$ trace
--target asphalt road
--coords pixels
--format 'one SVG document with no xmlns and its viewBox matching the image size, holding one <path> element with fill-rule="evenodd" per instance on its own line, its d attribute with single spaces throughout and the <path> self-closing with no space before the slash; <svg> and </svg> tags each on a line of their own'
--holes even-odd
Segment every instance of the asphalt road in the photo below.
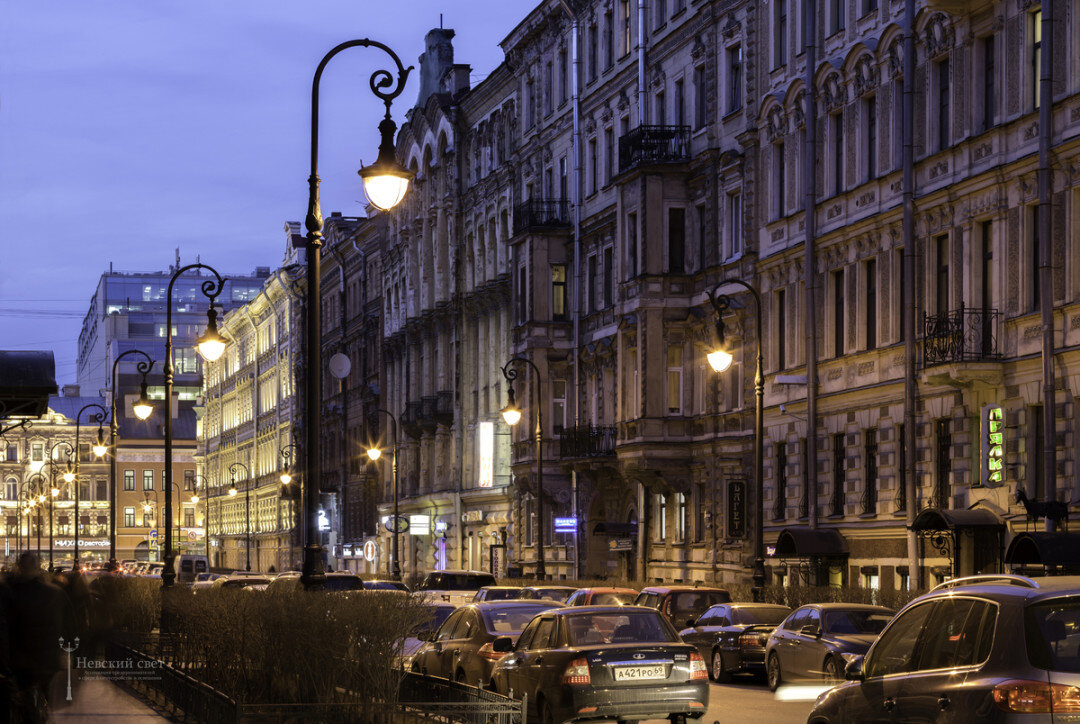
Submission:
<svg viewBox="0 0 1080 724">
<path fill-rule="evenodd" d="M 705 716 L 697 721 L 703 724 L 736 722 L 740 724 L 805 724 L 814 703 L 814 692 L 781 688 L 777 695 L 770 692 L 764 682 L 754 678 L 737 676 L 731 684 L 724 685 L 711 683 L 709 707 Z M 795 701 L 782 700 L 778 695 L 806 697 L 806 700 Z M 665 720 L 649 720 L 649 724 L 665 724 Z"/>
</svg>

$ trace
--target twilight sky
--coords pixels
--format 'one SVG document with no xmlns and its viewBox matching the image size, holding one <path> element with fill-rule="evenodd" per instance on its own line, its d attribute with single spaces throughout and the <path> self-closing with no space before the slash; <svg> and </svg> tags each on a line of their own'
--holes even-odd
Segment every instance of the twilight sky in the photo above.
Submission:
<svg viewBox="0 0 1080 724">
<path fill-rule="evenodd" d="M 182 264 L 200 259 L 227 275 L 280 264 L 284 249 L 283 222 L 302 219 L 306 211 L 311 77 L 322 55 L 344 40 L 369 37 L 393 47 L 405 65 L 417 65 L 393 111 L 398 122 L 415 102 L 424 33 L 440 24 L 455 29 L 455 62 L 472 65 L 474 85 L 503 60 L 498 44 L 534 5 L 533 1 L 335 0 L 8 0 L 0 17 L 0 349 L 53 349 L 59 383 L 75 382 L 77 338 L 97 280 L 112 262 L 117 272 L 166 270 L 179 248 Z M 375 160 L 382 106 L 367 87 L 371 71 L 393 65 L 381 50 L 364 48 L 345 51 L 328 65 L 321 84 L 320 174 L 323 213 L 362 214 L 357 168 Z"/>
</svg>

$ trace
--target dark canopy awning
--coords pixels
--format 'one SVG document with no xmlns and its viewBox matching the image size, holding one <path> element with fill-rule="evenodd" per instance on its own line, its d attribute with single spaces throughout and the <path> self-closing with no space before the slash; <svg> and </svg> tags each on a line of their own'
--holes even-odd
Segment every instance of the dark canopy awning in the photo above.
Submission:
<svg viewBox="0 0 1080 724">
<path fill-rule="evenodd" d="M 910 527 L 912 531 L 936 531 L 953 530 L 967 528 L 1004 528 L 1004 524 L 999 517 L 989 510 L 983 508 L 973 509 L 953 510 L 934 508 L 927 508 L 919 513 Z"/>
<path fill-rule="evenodd" d="M 630 523 L 606 522 L 597 523 L 593 531 L 597 535 L 605 535 L 619 537 L 632 536 L 637 534 L 637 523 Z"/>
<path fill-rule="evenodd" d="M 1072 568 L 1080 568 L 1080 533 L 1022 532 L 1014 537 L 1006 553 L 1005 560 L 1006 565 L 1017 566 L 1025 565 L 1062 566 Z"/>
<path fill-rule="evenodd" d="M 834 529 L 812 529 L 800 526 L 782 529 L 777 539 L 775 558 L 806 558 L 824 556 L 840 556 L 849 554 L 846 542 L 841 534 Z"/>
<path fill-rule="evenodd" d="M 55 363 L 52 351 L 0 351 L 0 417 L 41 417 L 46 412 L 49 396 L 57 394 L 58 388 L 55 378 Z"/>
</svg>

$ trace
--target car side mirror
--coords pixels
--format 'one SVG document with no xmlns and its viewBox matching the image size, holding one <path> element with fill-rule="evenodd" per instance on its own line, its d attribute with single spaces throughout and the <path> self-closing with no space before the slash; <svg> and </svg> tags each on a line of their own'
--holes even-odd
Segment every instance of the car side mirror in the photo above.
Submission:
<svg viewBox="0 0 1080 724">
<path fill-rule="evenodd" d="M 426 630 L 419 632 L 417 638 L 422 641 L 431 642 L 435 640 L 435 630 Z"/>
<path fill-rule="evenodd" d="M 493 652 L 504 653 L 512 652 L 514 646 L 513 641 L 509 636 L 501 636 L 494 639 L 491 644 Z"/>
<path fill-rule="evenodd" d="M 696 626 L 696 621 L 698 620 L 694 617 L 687 619 L 685 626 L 687 627 L 692 627 Z"/>
<path fill-rule="evenodd" d="M 806 636 L 819 637 L 821 636 L 821 631 L 818 625 L 812 624 L 806 624 L 800 631 L 801 634 Z"/>
<path fill-rule="evenodd" d="M 851 681 L 864 681 L 863 667 L 864 656 L 858 655 L 849 660 L 845 667 L 845 679 Z"/>
</svg>

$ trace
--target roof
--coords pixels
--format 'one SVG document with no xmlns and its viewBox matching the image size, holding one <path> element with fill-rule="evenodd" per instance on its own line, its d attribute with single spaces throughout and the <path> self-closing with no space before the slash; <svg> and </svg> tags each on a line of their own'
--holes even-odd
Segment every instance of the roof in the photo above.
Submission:
<svg viewBox="0 0 1080 724">
<path fill-rule="evenodd" d="M 58 389 L 55 379 L 55 362 L 51 351 L 6 351 L 0 351 L 0 416 L 40 417 L 45 413 L 50 395 L 54 395 Z"/>
<path fill-rule="evenodd" d="M 814 529 L 804 526 L 784 528 L 778 535 L 776 547 L 775 558 L 806 558 L 820 556 L 832 556 L 845 555 L 849 552 L 846 542 L 841 534 L 837 530 L 830 528 Z"/>
<path fill-rule="evenodd" d="M 950 509 L 928 508 L 919 513 L 910 527 L 914 531 L 952 530 L 958 528 L 1003 528 L 1004 524 L 1000 518 L 990 510 L 983 508 L 954 510 Z"/>
<path fill-rule="evenodd" d="M 675 584 L 669 585 L 648 586 L 641 589 L 641 593 L 676 592 L 714 592 L 729 593 L 727 589 L 709 586 L 699 586 Z"/>
<path fill-rule="evenodd" d="M 66 418 L 74 422 L 81 411 L 88 405 L 98 405 L 107 411 L 101 422 L 107 423 L 107 412 L 109 405 L 108 401 L 101 397 L 65 396 L 53 396 L 48 399 L 48 408 L 54 412 L 62 415 Z M 90 418 L 95 414 L 102 415 L 102 410 L 92 407 L 82 414 L 81 420 L 84 426 L 94 421 Z"/>
<path fill-rule="evenodd" d="M 867 604 L 835 602 L 807 604 L 798 608 L 815 607 L 825 612 L 841 610 L 864 611 L 886 612 L 890 614 L 895 613 L 895 610 L 883 606 Z"/>
<path fill-rule="evenodd" d="M 164 400 L 154 400 L 153 412 L 147 420 L 141 420 L 120 414 L 118 420 L 118 436 L 120 440 L 159 440 L 163 438 L 164 420 Z M 182 401 L 174 406 L 174 415 L 172 430 L 173 440 L 196 440 L 196 417 L 193 407 L 189 402 Z"/>
</svg>

